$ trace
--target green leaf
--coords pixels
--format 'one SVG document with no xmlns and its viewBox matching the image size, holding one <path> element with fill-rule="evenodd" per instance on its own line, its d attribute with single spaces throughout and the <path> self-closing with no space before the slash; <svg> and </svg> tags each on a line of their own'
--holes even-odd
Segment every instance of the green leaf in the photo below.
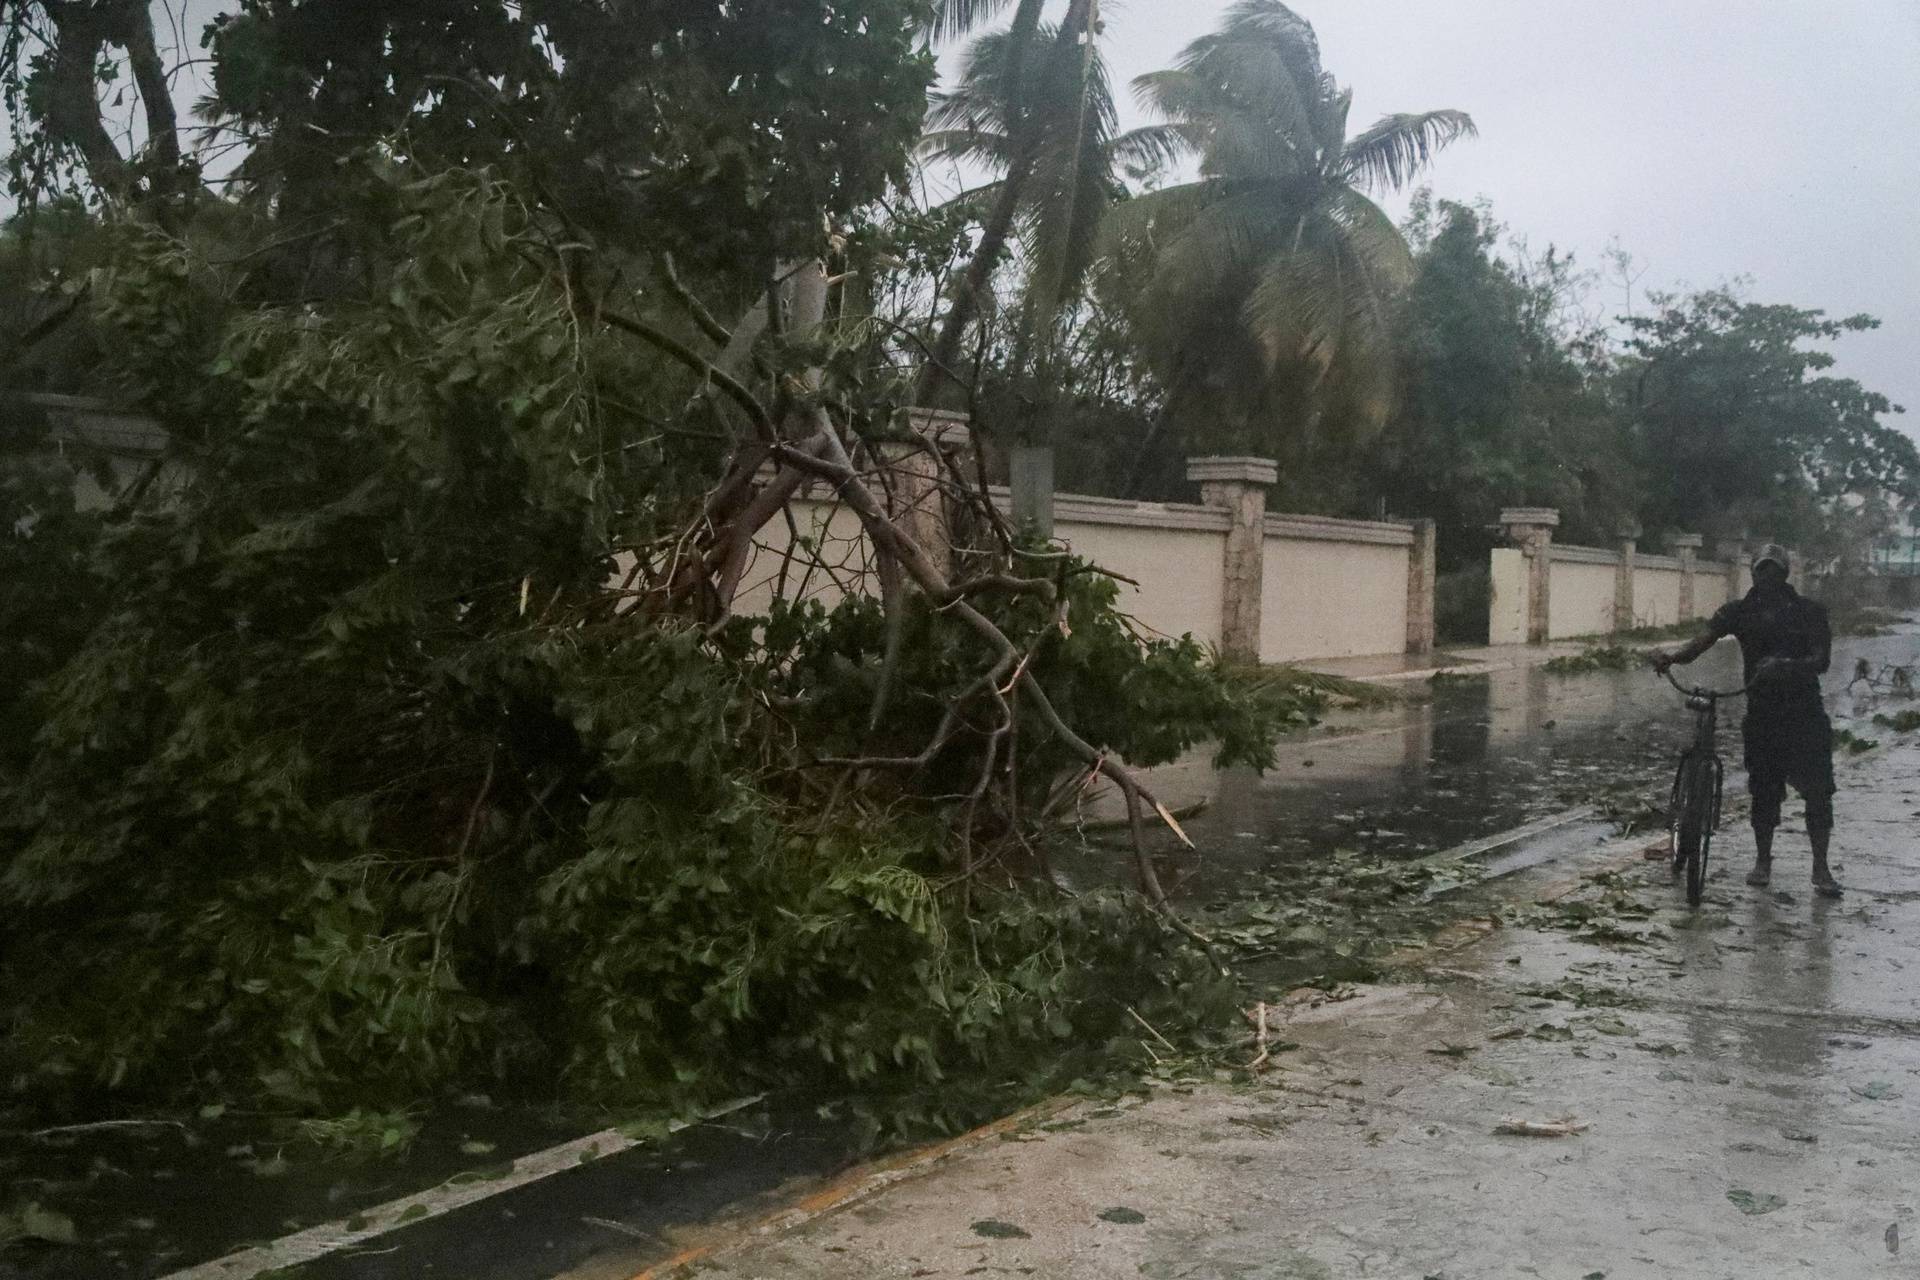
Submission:
<svg viewBox="0 0 1920 1280">
<path fill-rule="evenodd" d="M 669 1136 L 671 1132 L 670 1123 L 666 1118 L 650 1117 L 626 1121 L 616 1127 L 616 1131 L 622 1136 L 637 1142 L 659 1141 Z"/>
<path fill-rule="evenodd" d="M 1787 1205 L 1786 1199 L 1770 1193 L 1757 1193 L 1744 1189 L 1732 1189 L 1727 1192 L 1727 1199 L 1745 1215 L 1756 1216 L 1772 1212 Z"/>
<path fill-rule="evenodd" d="M 976 1221 L 970 1227 L 975 1235 L 992 1239 L 1027 1239 L 1031 1238 L 1029 1233 L 1018 1226 L 1001 1221 L 988 1219 Z"/>
<path fill-rule="evenodd" d="M 1132 1208 L 1121 1206 L 1107 1209 L 1098 1215 L 1101 1220 L 1111 1223 L 1125 1225 L 1137 1225 L 1146 1222 L 1146 1215 Z"/>
<path fill-rule="evenodd" d="M 73 1221 L 65 1214 L 30 1201 L 7 1213 L 0 1213 L 0 1246 L 12 1240 L 25 1239 L 60 1245 L 75 1245 L 79 1241 Z"/>
</svg>

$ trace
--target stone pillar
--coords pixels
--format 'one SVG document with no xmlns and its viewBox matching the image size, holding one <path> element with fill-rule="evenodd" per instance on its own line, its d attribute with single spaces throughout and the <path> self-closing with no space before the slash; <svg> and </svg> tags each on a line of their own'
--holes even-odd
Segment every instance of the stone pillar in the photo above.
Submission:
<svg viewBox="0 0 1920 1280">
<path fill-rule="evenodd" d="M 1628 522 L 1621 525 L 1618 531 L 1619 543 L 1619 562 L 1616 573 L 1613 632 L 1624 632 L 1634 629 L 1636 617 L 1635 587 L 1637 564 L 1637 540 L 1641 533 L 1637 523 Z"/>
<path fill-rule="evenodd" d="M 1545 644 L 1550 637 L 1551 550 L 1553 531 L 1561 521 L 1557 510 L 1546 508 L 1509 508 L 1502 511 L 1500 520 L 1509 538 L 1527 559 L 1527 585 L 1526 632 L 1528 644 Z"/>
<path fill-rule="evenodd" d="M 1704 543 L 1702 535 L 1691 533 L 1678 533 L 1671 536 L 1670 543 L 1675 555 L 1681 562 L 1681 575 L 1679 602 L 1679 621 L 1683 623 L 1694 621 L 1698 615 L 1696 604 L 1696 571 L 1698 552 Z"/>
<path fill-rule="evenodd" d="M 1406 652 L 1410 654 L 1430 654 L 1435 646 L 1436 522 L 1432 519 L 1413 520 L 1414 539 L 1411 546 L 1407 584 L 1407 627 Z"/>
<path fill-rule="evenodd" d="M 1747 535 L 1743 532 L 1718 539 L 1715 551 L 1724 563 L 1726 578 L 1726 593 L 1728 601 L 1739 600 L 1746 592 L 1745 574 L 1747 570 Z"/>
<path fill-rule="evenodd" d="M 1255 457 L 1203 457 L 1189 460 L 1187 478 L 1200 484 L 1203 505 L 1224 510 L 1229 520 L 1223 568 L 1221 652 L 1231 660 L 1258 662 L 1260 653 L 1267 488 L 1277 482 L 1277 462 Z"/>
<path fill-rule="evenodd" d="M 1015 530 L 1023 536 L 1051 540 L 1054 532 L 1054 450 L 1049 446 L 1015 446 L 1010 451 L 1009 460 L 1012 521 Z"/>
<path fill-rule="evenodd" d="M 903 440 L 880 444 L 879 451 L 884 473 L 879 484 L 889 514 L 943 572 L 951 572 L 953 556 L 952 533 L 946 505 L 943 468 L 939 458 L 930 453 L 925 444 L 944 453 L 968 448 L 971 440 L 967 415 L 939 410 L 912 408 L 906 412 L 908 427 L 925 445 Z"/>
</svg>

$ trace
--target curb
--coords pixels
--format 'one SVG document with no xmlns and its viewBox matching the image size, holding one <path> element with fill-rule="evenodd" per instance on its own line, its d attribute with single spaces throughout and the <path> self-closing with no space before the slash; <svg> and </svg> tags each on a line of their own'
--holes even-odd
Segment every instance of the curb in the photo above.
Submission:
<svg viewBox="0 0 1920 1280">
<path fill-rule="evenodd" d="M 633 1274 L 628 1280 L 667 1280 L 682 1269 L 752 1242 L 756 1238 L 791 1230 L 837 1210 L 851 1206 L 902 1181 L 918 1175 L 951 1158 L 1076 1106 L 1081 1100 L 1058 1096 L 947 1140 L 867 1164 L 786 1206 L 758 1218 L 719 1226 L 721 1237 L 708 1243 L 688 1247 Z"/>
</svg>

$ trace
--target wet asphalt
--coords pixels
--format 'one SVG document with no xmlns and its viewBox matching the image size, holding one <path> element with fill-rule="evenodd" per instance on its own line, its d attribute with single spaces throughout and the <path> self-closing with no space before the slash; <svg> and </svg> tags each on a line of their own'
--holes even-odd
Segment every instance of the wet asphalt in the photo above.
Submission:
<svg viewBox="0 0 1920 1280">
<path fill-rule="evenodd" d="M 1551 814 L 1569 815 L 1562 823 L 1493 853 L 1512 869 L 1578 858 L 1619 834 L 1659 792 L 1690 727 L 1676 694 L 1643 670 L 1561 677 L 1536 668 L 1445 682 L 1404 706 L 1341 713 L 1283 746 L 1273 771 L 1215 773 L 1196 760 L 1162 771 L 1160 782 L 1172 803 L 1209 802 L 1186 826 L 1202 853 L 1169 858 L 1165 866 L 1189 899 L 1224 899 L 1275 864 L 1342 847 L 1409 859 L 1483 841 Z M 0 1148 L 1 1203 L 31 1199 L 58 1206 L 76 1220 L 80 1244 L 0 1253 L 0 1278 L 159 1277 L 243 1245 L 334 1218 L 436 1184 L 476 1162 L 459 1149 L 479 1139 L 492 1145 L 488 1162 L 515 1158 L 603 1124 L 557 1110 L 452 1108 L 431 1117 L 416 1150 L 403 1162 L 355 1168 L 268 1147 L 244 1118 L 41 1137 L 14 1134 Z M 309 1265 L 299 1276 L 337 1280 L 443 1275 L 485 1280 L 625 1276 L 702 1220 L 775 1200 L 796 1182 L 844 1166 L 855 1154 L 850 1136 L 806 1114 L 773 1118 L 763 1110 L 695 1128 L 666 1145 L 599 1161 Z M 1897 636 L 1841 642 L 1828 684 L 1837 723 L 1863 725 L 1874 707 L 1842 691 L 1853 662 L 1913 662 L 1916 640 L 1910 629 Z M 1072 871 L 1093 881 L 1118 859 L 1096 836 Z M 1694 669 L 1704 678 L 1730 683 L 1736 676 L 1731 654 L 1719 651 Z M 1722 726 L 1726 748 L 1737 761 L 1737 713 Z"/>
<path fill-rule="evenodd" d="M 1146 1099 L 1080 1109 L 1020 1135 L 1017 1145 L 981 1144 L 920 1178 L 769 1238 L 740 1237 L 699 1271 L 704 1280 L 871 1280 L 895 1276 L 1037 1275 L 1064 1280 L 1347 1280 L 1348 1276 L 1446 1280 L 1746 1280 L 1759 1276 L 1910 1276 L 1920 1261 L 1920 734 L 1870 726 L 1872 707 L 1844 700 L 1835 708 L 1879 745 L 1843 759 L 1835 865 L 1849 892 L 1837 903 L 1810 895 L 1805 831 L 1792 819 L 1782 828 L 1771 887 L 1742 884 L 1752 841 L 1736 822 L 1724 832 L 1703 907 L 1691 911 L 1661 865 L 1639 859 L 1638 841 L 1618 841 L 1515 876 L 1498 926 L 1470 933 L 1403 983 L 1271 993 L 1275 1067 L 1164 1083 Z M 1906 662 L 1916 657 L 1912 634 L 1889 639 Z"/>
</svg>

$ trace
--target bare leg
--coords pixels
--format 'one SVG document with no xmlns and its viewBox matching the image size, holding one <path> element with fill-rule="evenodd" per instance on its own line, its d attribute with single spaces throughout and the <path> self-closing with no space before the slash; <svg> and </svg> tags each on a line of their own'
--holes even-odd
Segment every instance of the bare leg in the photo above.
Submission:
<svg viewBox="0 0 1920 1280">
<path fill-rule="evenodd" d="M 1809 833 L 1813 856 L 1812 877 L 1815 891 L 1820 897 L 1837 898 L 1842 895 L 1842 888 L 1832 875 L 1828 863 L 1831 829 L 1811 829 Z"/>
<path fill-rule="evenodd" d="M 1775 829 L 1771 826 L 1754 825 L 1753 830 L 1756 852 L 1755 866 L 1746 878 L 1746 884 L 1755 887 L 1765 887 L 1770 883 L 1772 852 Z"/>
</svg>

